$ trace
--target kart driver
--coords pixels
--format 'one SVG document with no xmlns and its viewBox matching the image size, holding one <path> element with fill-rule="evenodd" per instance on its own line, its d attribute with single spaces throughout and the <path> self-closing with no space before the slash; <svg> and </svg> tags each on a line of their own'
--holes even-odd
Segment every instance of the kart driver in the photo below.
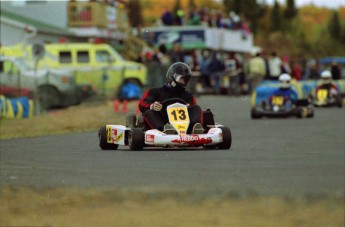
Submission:
<svg viewBox="0 0 345 227">
<path fill-rule="evenodd" d="M 319 89 L 326 89 L 328 92 L 329 90 L 329 96 L 332 97 L 336 96 L 338 94 L 338 90 L 337 86 L 333 83 L 332 79 L 332 75 L 330 71 L 326 70 L 321 73 L 321 79 L 318 86 L 317 85 L 316 91 L 316 95 Z"/>
<path fill-rule="evenodd" d="M 174 134 L 175 131 L 168 121 L 167 115 L 161 111 L 163 107 L 162 102 L 168 99 L 177 98 L 184 100 L 187 106 L 190 119 L 190 125 L 186 133 L 199 134 L 205 133 L 202 126 L 203 116 L 201 108 L 197 105 L 196 100 L 190 92 L 186 90 L 187 85 L 191 77 L 191 70 L 189 66 L 181 62 L 177 62 L 172 64 L 168 70 L 166 76 L 166 84 L 161 87 L 148 89 L 143 95 L 139 103 L 139 107 L 146 125 L 153 129 L 157 129 L 168 134 Z"/>
<path fill-rule="evenodd" d="M 287 102 L 289 99 L 292 102 L 289 104 L 294 104 L 297 102 L 298 98 L 298 96 L 295 90 L 292 89 L 291 84 L 291 77 L 289 74 L 285 73 L 284 73 L 279 76 L 279 89 L 277 89 L 274 93 L 274 95 L 279 96 L 284 96 Z M 289 103 L 285 103 L 287 104 Z"/>
</svg>

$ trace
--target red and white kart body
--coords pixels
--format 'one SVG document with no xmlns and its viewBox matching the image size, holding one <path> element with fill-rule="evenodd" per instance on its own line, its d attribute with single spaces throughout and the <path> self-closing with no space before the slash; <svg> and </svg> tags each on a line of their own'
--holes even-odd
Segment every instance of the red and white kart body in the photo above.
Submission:
<svg viewBox="0 0 345 227">
<path fill-rule="evenodd" d="M 230 129 L 229 128 L 219 124 L 210 125 L 206 125 L 206 129 L 204 134 L 187 134 L 187 130 L 189 126 L 189 117 L 186 104 L 175 103 L 174 104 L 168 105 L 166 109 L 170 123 L 175 130 L 174 134 L 167 134 L 156 129 L 152 129 L 145 131 L 139 127 L 132 128 L 121 125 L 108 125 L 102 126 L 99 132 L 99 137 L 100 147 L 103 149 L 117 149 L 119 145 L 127 146 L 128 145 L 131 150 L 141 150 L 145 147 L 197 147 L 202 146 L 209 148 L 230 149 L 232 141 Z"/>
</svg>

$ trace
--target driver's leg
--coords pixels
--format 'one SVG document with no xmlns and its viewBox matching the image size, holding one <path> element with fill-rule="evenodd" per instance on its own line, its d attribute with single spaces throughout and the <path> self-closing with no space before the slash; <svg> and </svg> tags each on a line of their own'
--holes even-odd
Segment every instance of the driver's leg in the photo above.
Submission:
<svg viewBox="0 0 345 227">
<path fill-rule="evenodd" d="M 167 122 L 168 123 L 165 119 L 164 115 L 160 111 L 148 110 L 143 114 L 143 118 L 146 124 L 152 129 L 157 129 L 161 131 L 163 131 L 164 126 Z"/>
<path fill-rule="evenodd" d="M 193 128 L 196 123 L 201 123 L 199 124 L 203 125 L 203 115 L 202 110 L 199 105 L 196 105 L 189 107 L 188 110 L 190 121 L 190 125 L 189 125 L 187 133 L 191 133 Z"/>
</svg>

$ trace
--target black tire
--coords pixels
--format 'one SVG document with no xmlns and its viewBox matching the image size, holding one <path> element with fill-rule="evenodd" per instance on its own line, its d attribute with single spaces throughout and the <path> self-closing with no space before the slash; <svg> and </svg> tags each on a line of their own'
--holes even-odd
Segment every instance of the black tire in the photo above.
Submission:
<svg viewBox="0 0 345 227">
<path fill-rule="evenodd" d="M 309 117 L 310 114 L 308 114 L 308 107 L 297 107 L 297 111 L 296 116 L 298 118 L 305 118 Z"/>
<path fill-rule="evenodd" d="M 308 112 L 307 118 L 313 118 L 314 116 L 314 109 L 311 109 L 309 106 L 310 110 L 309 108 L 309 114 Z"/>
<path fill-rule="evenodd" d="M 222 129 L 223 137 L 223 142 L 218 145 L 218 148 L 221 149 L 230 149 L 232 142 L 232 137 L 231 133 L 230 128 L 223 126 L 225 127 L 220 127 L 221 131 Z"/>
<path fill-rule="evenodd" d="M 128 112 L 126 115 L 126 127 L 133 128 L 135 128 L 137 124 L 136 121 L 137 123 L 137 117 L 135 113 L 133 112 Z"/>
<path fill-rule="evenodd" d="M 145 136 L 144 132 L 142 128 L 132 128 L 128 136 L 128 144 L 130 149 L 133 150 L 143 150 L 143 148 L 145 143 L 144 139 L 145 140 L 144 136 Z"/>
<path fill-rule="evenodd" d="M 42 86 L 38 88 L 38 99 L 42 108 L 46 110 L 49 109 L 60 106 L 61 104 L 61 96 L 59 92 L 55 87 L 49 86 Z"/>
<path fill-rule="evenodd" d="M 99 140 L 99 145 L 102 150 L 117 150 L 118 146 L 120 145 L 116 144 L 111 144 L 107 142 L 107 135 L 106 126 L 102 126 L 99 130 L 98 134 Z"/>
<path fill-rule="evenodd" d="M 343 99 L 341 95 L 340 94 L 337 98 L 337 106 L 338 108 L 342 108 L 343 106 Z"/>
<path fill-rule="evenodd" d="M 255 108 L 252 108 L 251 111 L 251 118 L 254 119 L 258 119 L 262 118 L 262 115 L 257 112 Z"/>
</svg>

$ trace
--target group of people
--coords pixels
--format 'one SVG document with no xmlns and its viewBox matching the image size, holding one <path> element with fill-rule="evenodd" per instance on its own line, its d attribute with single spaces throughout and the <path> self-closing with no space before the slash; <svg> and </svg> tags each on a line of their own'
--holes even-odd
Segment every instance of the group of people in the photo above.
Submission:
<svg viewBox="0 0 345 227">
<path fill-rule="evenodd" d="M 183 9 L 178 10 L 175 14 L 171 11 L 167 9 L 156 22 L 156 25 L 172 26 L 193 25 L 201 25 L 211 27 L 223 28 L 227 29 L 236 30 L 242 30 L 248 34 L 251 32 L 247 23 L 244 16 L 240 16 L 233 11 L 231 11 L 227 14 L 220 10 L 209 9 L 206 7 L 201 8 L 193 8 L 187 11 L 187 14 Z"/>
<path fill-rule="evenodd" d="M 277 53 L 273 51 L 269 55 L 262 52 L 257 52 L 249 54 L 245 54 L 233 52 L 224 52 L 209 50 L 195 50 L 189 51 L 183 50 L 178 43 L 174 43 L 170 51 L 163 44 L 153 53 L 145 53 L 140 60 L 148 65 L 151 61 L 156 63 L 152 66 L 150 66 L 148 72 L 150 84 L 155 85 L 162 84 L 165 72 L 171 63 L 180 62 L 184 62 L 191 68 L 193 81 L 189 84 L 188 89 L 193 93 L 210 93 L 219 94 L 233 85 L 241 94 L 251 94 L 258 85 L 264 80 L 278 80 L 279 76 L 285 73 L 290 75 L 294 80 L 317 79 L 321 79 L 321 73 L 325 68 L 318 65 L 310 61 L 308 62 L 300 59 L 292 60 L 286 56 L 280 57 Z M 340 68 L 336 63 L 332 63 L 330 70 L 333 79 L 336 80 L 341 78 Z M 200 85 L 197 89 L 196 84 Z"/>
</svg>

